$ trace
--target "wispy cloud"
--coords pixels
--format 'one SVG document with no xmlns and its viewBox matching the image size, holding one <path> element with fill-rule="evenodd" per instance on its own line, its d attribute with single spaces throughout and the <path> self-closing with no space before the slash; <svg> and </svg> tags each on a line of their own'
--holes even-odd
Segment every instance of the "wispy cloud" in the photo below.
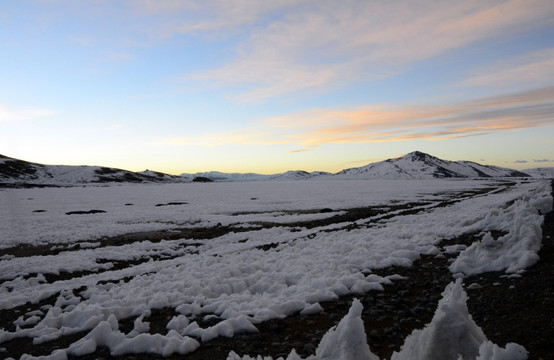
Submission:
<svg viewBox="0 0 554 360">
<path fill-rule="evenodd" d="M 0 123 L 16 122 L 33 120 L 54 115 L 57 113 L 52 110 L 46 109 L 24 108 L 15 108 L 0 104 Z"/>
<path fill-rule="evenodd" d="M 89 45 L 111 44 L 112 48 L 128 50 L 136 46 L 145 47 L 161 44 L 169 38 L 182 39 L 186 42 L 187 37 L 224 38 L 238 43 L 224 45 L 234 50 L 232 58 L 222 58 L 219 66 L 174 76 L 181 81 L 228 88 L 228 97 L 239 102 L 259 101 L 305 90 L 328 91 L 342 85 L 358 81 L 370 81 L 398 74 L 417 62 L 487 39 L 508 37 L 514 34 L 551 25 L 554 17 L 554 8 L 549 0 L 501 0 L 493 1 L 471 0 L 453 2 L 448 0 L 428 1 L 417 0 L 400 2 L 383 1 L 347 0 L 340 2 L 333 0 L 245 0 L 239 1 L 217 0 L 152 0 L 79 2 L 64 0 L 41 0 L 62 19 L 110 19 L 108 26 L 93 32 L 86 30 L 68 36 L 68 42 Z M 505 73 L 496 75 L 505 79 L 517 77 L 529 70 L 541 73 L 549 66 L 546 54 L 536 54 L 539 59 L 521 59 L 521 69 L 513 64 L 505 64 Z M 468 83 L 475 85 L 499 80 L 484 72 L 475 75 Z M 116 56 L 112 60 L 129 60 L 124 56 Z M 52 6 L 62 1 L 64 8 Z"/>
<path fill-rule="evenodd" d="M 515 0 L 494 2 L 472 1 L 404 2 L 401 6 L 393 2 L 373 2 L 351 0 L 339 3 L 332 1 L 306 1 L 305 6 L 295 7 L 293 12 L 285 11 L 279 14 L 273 9 L 265 9 L 267 14 L 274 10 L 274 16 L 267 22 L 255 22 L 255 32 L 245 28 L 246 39 L 238 45 L 235 59 L 218 68 L 209 69 L 184 78 L 208 81 L 213 81 L 216 85 L 237 87 L 236 92 L 229 96 L 238 101 L 255 101 L 307 89 L 320 89 L 346 82 L 377 79 L 396 74 L 415 62 L 435 56 L 450 50 L 492 37 L 508 36 L 519 31 L 548 25 L 554 14 L 554 7 L 550 6 L 548 0 Z M 260 18 L 263 11 L 252 5 L 255 1 L 248 2 L 254 9 L 252 19 Z M 281 10 L 291 3 L 280 1 Z M 222 9 L 223 5 L 216 0 L 217 8 Z M 233 4 L 241 10 L 243 5 Z"/>
<path fill-rule="evenodd" d="M 516 85 L 527 85 L 531 84 L 535 86 L 551 84 L 554 82 L 554 48 L 548 48 L 512 58 L 507 60 L 499 61 L 492 65 L 479 69 L 476 74 L 462 83 L 462 85 L 471 86 L 479 86 L 500 87 Z"/>
<path fill-rule="evenodd" d="M 125 127 L 121 124 L 111 124 L 113 125 L 109 125 L 102 128 L 105 131 L 110 131 L 108 132 L 120 130 L 124 128 Z"/>
<path fill-rule="evenodd" d="M 541 89 L 494 97 L 440 105 L 402 106 L 373 105 L 344 109 L 320 109 L 263 120 L 249 128 L 233 132 L 209 134 L 197 137 L 167 138 L 161 143 L 212 146 L 235 144 L 256 145 L 291 144 L 306 150 L 325 144 L 404 141 L 417 139 L 432 140 L 441 140 L 472 136 L 485 135 L 498 132 L 550 125 L 554 124 L 554 87 L 546 87 Z"/>
<path fill-rule="evenodd" d="M 239 31 L 241 27 L 255 24 L 266 17 L 289 8 L 294 8 L 313 0 L 277 0 L 271 1 L 249 0 L 238 1 L 210 0 L 200 2 L 193 0 L 138 0 L 130 3 L 133 13 L 142 17 L 150 17 L 155 22 L 157 17 L 161 16 L 164 20 L 157 23 L 149 29 L 151 37 L 162 39 L 178 35 L 207 35 L 213 35 L 217 33 L 221 36 Z"/>
<path fill-rule="evenodd" d="M 311 151 L 311 149 L 299 149 L 297 150 L 291 150 L 287 153 L 299 153 L 304 152 Z"/>
</svg>

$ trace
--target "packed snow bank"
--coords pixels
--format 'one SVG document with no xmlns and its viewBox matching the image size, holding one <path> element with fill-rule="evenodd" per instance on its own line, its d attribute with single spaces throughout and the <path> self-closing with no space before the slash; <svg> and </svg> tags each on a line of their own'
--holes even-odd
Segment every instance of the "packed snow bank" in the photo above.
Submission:
<svg viewBox="0 0 554 360">
<path fill-rule="evenodd" d="M 507 360 L 523 360 L 527 358 L 527 351 L 520 345 L 509 342 L 504 349 L 489 341 L 474 321 L 468 311 L 466 303 L 468 297 L 463 289 L 461 278 L 449 284 L 443 293 L 432 321 L 423 329 L 414 330 L 406 339 L 400 351 L 393 353 L 391 360 Z M 330 329 L 323 337 L 316 351 L 315 356 L 310 356 L 305 360 L 380 360 L 377 356 L 370 351 L 361 317 L 363 307 L 358 300 L 354 300 L 348 313 L 335 328 Z M 226 360 L 271 360 L 271 357 L 252 357 L 248 355 L 241 357 L 232 351 Z M 302 359 L 293 349 L 285 360 L 298 360 Z"/>
<path fill-rule="evenodd" d="M 542 214 L 552 211 L 552 198 L 548 183 L 543 184 L 526 196 L 516 200 L 508 206 L 489 212 L 483 222 L 485 228 L 494 226 L 509 232 L 495 240 L 490 232 L 485 232 L 481 240 L 474 243 L 462 252 L 450 266 L 451 273 L 462 273 L 469 276 L 490 271 L 505 271 L 509 273 L 514 273 L 533 265 L 539 261 L 538 251 L 540 250 L 542 241 L 542 224 L 545 218 Z"/>
</svg>

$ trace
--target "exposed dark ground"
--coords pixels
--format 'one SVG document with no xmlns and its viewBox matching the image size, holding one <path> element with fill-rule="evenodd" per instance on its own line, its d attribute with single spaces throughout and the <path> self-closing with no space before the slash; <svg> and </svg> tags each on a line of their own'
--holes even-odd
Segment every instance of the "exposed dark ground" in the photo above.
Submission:
<svg viewBox="0 0 554 360">
<path fill-rule="evenodd" d="M 469 296 L 468 305 L 470 313 L 489 339 L 500 346 L 513 342 L 523 345 L 529 352 L 529 359 L 554 359 L 554 212 L 545 215 L 543 230 L 543 246 L 539 253 L 540 261 L 525 272 L 521 278 L 509 278 L 502 272 L 492 272 L 464 279 L 464 286 L 477 282 L 482 288 L 473 290 L 466 290 Z M 448 259 L 424 256 L 409 268 L 396 267 L 376 270 L 376 274 L 383 276 L 397 274 L 404 276 L 406 280 L 396 280 L 382 292 L 371 292 L 358 297 L 364 306 L 363 317 L 369 345 L 372 351 L 382 359 L 388 359 L 393 351 L 398 351 L 406 338 L 414 329 L 421 328 L 431 320 L 442 292 L 452 278 L 448 268 Z M 233 338 L 219 338 L 202 344 L 198 350 L 188 355 L 174 355 L 165 359 L 197 360 L 202 359 L 225 359 L 231 350 L 239 354 L 281 356 L 285 357 L 293 348 L 303 357 L 313 354 L 322 336 L 346 314 L 350 306 L 353 296 L 347 296 L 332 302 L 321 303 L 325 312 L 304 318 L 298 314 L 282 319 L 269 321 L 258 325 L 259 333 L 236 334 Z M 45 355 L 58 348 L 64 348 L 86 334 L 86 332 L 36 346 L 32 345 L 31 339 L 23 338 L 0 344 L 9 355 L 17 359 L 23 353 Z M 150 322 L 150 333 L 165 333 L 165 326 L 175 313 L 174 309 L 152 310 L 152 317 L 143 319 Z M 162 359 L 150 354 L 128 355 L 113 358 L 104 347 L 93 354 L 70 359 Z M 0 315 L 0 328 L 10 329 L 11 323 L 20 315 L 14 311 L 10 313 L 3 311 Z M 476 240 L 473 234 L 461 238 L 445 240 L 444 244 L 469 244 Z M 22 312 L 56 301 L 55 296 L 35 304 L 28 304 L 17 309 Z M 120 322 L 120 329 L 125 332 L 132 329 L 134 318 Z M 114 239 L 123 243 L 137 241 L 134 235 Z M 215 230 L 214 237 L 225 233 L 228 229 Z M 15 256 L 28 256 L 23 248 Z M 199 319 L 195 319 L 202 326 L 212 325 Z M 146 237 L 148 234 L 141 234 L 138 238 Z M 133 264 L 121 264 L 122 268 Z"/>
</svg>

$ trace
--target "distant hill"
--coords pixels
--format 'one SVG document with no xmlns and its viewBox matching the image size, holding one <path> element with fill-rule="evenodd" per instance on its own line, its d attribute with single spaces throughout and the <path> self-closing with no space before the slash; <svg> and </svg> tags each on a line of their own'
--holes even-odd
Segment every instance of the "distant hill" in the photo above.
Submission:
<svg viewBox="0 0 554 360">
<path fill-rule="evenodd" d="M 467 161 L 453 161 L 443 160 L 425 153 L 414 151 L 402 157 L 369 164 L 361 167 L 345 169 L 335 174 L 324 172 L 289 171 L 281 174 L 265 175 L 250 173 L 245 174 L 237 173 L 207 172 L 192 174 L 182 174 L 181 176 L 191 179 L 196 176 L 201 176 L 209 178 L 215 181 L 247 181 L 280 180 L 329 179 L 388 179 L 392 180 L 411 179 L 456 178 L 481 178 L 504 177 L 530 177 L 531 175 L 511 169 L 485 165 Z"/>
<path fill-rule="evenodd" d="M 0 155 L 0 186 L 67 186 L 87 184 L 110 183 L 158 183 L 191 182 L 196 178 L 204 178 L 216 181 L 276 181 L 318 179 L 422 179 L 445 178 L 483 178 L 506 177 L 539 177 L 554 178 L 554 168 L 544 168 L 530 169 L 523 172 L 505 168 L 480 164 L 468 161 L 453 161 L 443 160 L 425 153 L 415 151 L 398 158 L 390 159 L 355 168 L 346 169 L 334 174 L 319 171 L 311 172 L 296 170 L 278 174 L 266 175 L 251 173 L 226 173 L 214 171 L 189 174 L 182 174 L 178 176 L 152 171 L 134 172 L 120 169 L 96 166 L 82 166 L 48 165 L 33 163 Z"/>
<path fill-rule="evenodd" d="M 182 178 L 192 179 L 196 177 L 205 177 L 217 181 L 256 181 L 279 180 L 302 180 L 320 176 L 333 175 L 330 173 L 318 171 L 314 172 L 308 172 L 300 170 L 294 170 L 283 173 L 267 175 L 252 173 L 226 173 L 215 171 L 190 174 L 185 173 L 180 175 Z"/>
<path fill-rule="evenodd" d="M 46 165 L 29 162 L 0 155 L 0 184 L 7 186 L 21 186 L 25 185 L 34 186 L 67 186 L 84 184 L 107 183 L 178 182 L 187 181 L 179 176 L 170 175 L 152 171 L 136 172 L 113 168 L 96 166 L 78 166 L 56 165 Z"/>
<path fill-rule="evenodd" d="M 346 169 L 336 174 L 336 178 L 379 179 L 421 179 L 444 178 L 479 178 L 502 177 L 529 177 L 530 175 L 515 170 L 493 166 L 483 165 L 474 162 L 466 161 L 453 161 L 443 160 L 425 153 L 415 151 L 398 158 L 392 159 L 370 164 L 362 167 Z"/>
<path fill-rule="evenodd" d="M 532 176 L 532 177 L 543 178 L 550 178 L 554 179 L 554 167 L 540 167 L 538 168 L 526 169 L 522 171 L 524 172 Z"/>
</svg>

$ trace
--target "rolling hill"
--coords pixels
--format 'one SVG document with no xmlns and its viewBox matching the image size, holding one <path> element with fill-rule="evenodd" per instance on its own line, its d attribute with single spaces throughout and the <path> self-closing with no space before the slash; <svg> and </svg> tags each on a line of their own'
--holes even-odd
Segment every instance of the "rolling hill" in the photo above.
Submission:
<svg viewBox="0 0 554 360">
<path fill-rule="evenodd" d="M 0 154 L 0 185 L 5 186 L 68 186 L 88 184 L 111 183 L 159 183 L 190 182 L 199 177 L 206 178 L 216 181 L 278 181 L 320 179 L 380 179 L 395 180 L 418 179 L 451 178 L 485 178 L 508 177 L 554 177 L 553 168 L 544 168 L 530 169 L 523 172 L 511 169 L 481 164 L 469 161 L 454 161 L 444 160 L 422 152 L 414 151 L 401 157 L 373 163 L 360 167 L 346 169 L 334 174 L 320 171 L 308 172 L 301 170 L 288 171 L 283 173 L 268 175 L 252 173 L 226 173 L 215 171 L 190 174 L 185 173 L 178 176 L 148 170 L 141 172 L 135 172 L 114 168 L 94 166 L 45 165 L 12 158 Z"/>
<path fill-rule="evenodd" d="M 46 165 L 29 162 L 0 155 L 0 182 L 5 186 L 17 186 L 21 185 L 40 186 L 67 186 L 96 183 L 129 183 L 158 182 L 181 182 L 186 181 L 182 177 L 151 171 L 135 172 L 114 168 L 95 166 Z"/>
</svg>

